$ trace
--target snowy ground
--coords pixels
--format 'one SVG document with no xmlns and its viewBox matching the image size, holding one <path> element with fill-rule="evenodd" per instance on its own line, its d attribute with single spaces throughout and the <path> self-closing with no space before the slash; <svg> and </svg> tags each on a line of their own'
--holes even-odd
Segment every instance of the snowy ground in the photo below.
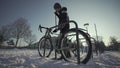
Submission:
<svg viewBox="0 0 120 68">
<path fill-rule="evenodd" d="M 103 54 L 99 56 L 94 56 L 94 58 L 92 58 L 87 64 L 83 64 L 77 65 L 79 64 L 67 62 L 63 60 L 53 60 L 40 58 L 38 54 L 37 50 L 21 49 L 0 49 L 0 68 L 120 68 L 120 52 L 106 52 Z"/>
</svg>

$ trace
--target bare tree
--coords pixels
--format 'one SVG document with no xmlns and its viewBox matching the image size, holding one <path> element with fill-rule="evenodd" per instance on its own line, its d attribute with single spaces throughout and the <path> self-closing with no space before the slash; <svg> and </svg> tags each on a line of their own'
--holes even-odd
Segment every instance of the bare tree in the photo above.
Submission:
<svg viewBox="0 0 120 68">
<path fill-rule="evenodd" d="M 31 33 L 28 33 L 28 35 L 24 37 L 24 40 L 27 44 L 28 43 L 29 46 L 33 44 L 36 40 L 36 36 Z"/>
<path fill-rule="evenodd" d="M 5 41 L 8 41 L 9 40 L 11 36 L 10 35 L 10 28 L 11 30 L 10 25 L 3 25 L 1 26 L 0 27 L 0 44 Z"/>
<path fill-rule="evenodd" d="M 4 37 L 3 39 L 3 35 L 0 34 L 0 48 L 3 41 Z"/>
<path fill-rule="evenodd" d="M 114 45 L 118 43 L 117 38 L 115 37 L 110 37 L 110 45 L 114 46 Z"/>
<path fill-rule="evenodd" d="M 119 42 L 115 36 L 111 37 L 110 36 L 110 41 L 109 48 L 112 50 L 119 50 L 120 44 L 119 46 Z"/>
<path fill-rule="evenodd" d="M 11 33 L 12 37 L 16 39 L 15 47 L 17 47 L 17 45 L 19 41 L 20 38 L 24 38 L 25 37 L 30 33 L 31 33 L 30 26 L 28 25 L 28 21 L 27 20 L 23 18 L 20 18 L 14 22 L 12 26 L 12 30 Z"/>
<path fill-rule="evenodd" d="M 3 38 L 4 41 L 9 39 L 10 35 L 9 34 L 10 29 L 9 25 L 3 25 L 5 26 L 1 26 L 0 31 L 0 35 L 4 37 Z"/>
</svg>

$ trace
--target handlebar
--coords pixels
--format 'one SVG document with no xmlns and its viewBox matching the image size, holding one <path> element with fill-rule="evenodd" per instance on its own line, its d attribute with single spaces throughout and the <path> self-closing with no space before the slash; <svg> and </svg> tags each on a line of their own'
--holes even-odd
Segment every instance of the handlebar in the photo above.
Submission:
<svg viewBox="0 0 120 68">
<path fill-rule="evenodd" d="M 49 30 L 50 30 L 57 27 L 67 24 L 65 23 L 63 24 L 54 26 L 49 28 L 47 27 L 42 27 L 40 24 L 38 30 L 39 28 L 41 33 L 42 32 L 42 28 Z M 61 29 L 61 28 L 60 27 L 60 29 Z M 59 29 L 58 28 L 58 30 L 59 30 Z"/>
<path fill-rule="evenodd" d="M 57 27 L 67 24 L 65 23 L 63 24 L 54 26 L 49 28 L 47 27 L 41 27 L 43 26 L 39 25 L 40 32 L 42 32 L 42 28 L 49 30 L 50 30 Z M 71 20 L 70 19 L 69 23 L 74 23 L 77 30 L 81 30 L 86 31 L 85 29 L 79 28 L 78 27 L 77 23 L 75 21 Z"/>
<path fill-rule="evenodd" d="M 42 28 L 40 24 L 38 30 L 40 29 L 40 32 L 42 32 L 42 29 L 40 28 Z"/>
<path fill-rule="evenodd" d="M 50 30 L 54 28 L 58 27 L 58 25 L 48 28 L 49 27 L 42 27 L 40 24 L 38 30 L 39 28 L 41 33 L 42 32 L 42 28 L 47 29 L 45 30 Z"/>
</svg>

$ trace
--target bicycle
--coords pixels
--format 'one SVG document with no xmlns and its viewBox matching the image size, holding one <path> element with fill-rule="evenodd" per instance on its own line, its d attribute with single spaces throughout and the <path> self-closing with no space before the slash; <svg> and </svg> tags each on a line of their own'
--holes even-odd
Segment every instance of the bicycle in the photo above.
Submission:
<svg viewBox="0 0 120 68">
<path fill-rule="evenodd" d="M 59 26 L 58 25 L 56 26 L 51 27 L 49 28 L 40 26 L 39 24 L 39 28 L 42 33 L 42 28 L 46 29 L 45 35 L 39 40 L 38 46 L 38 50 L 39 54 L 41 57 L 46 57 L 44 58 L 49 57 L 50 57 L 50 54 L 51 56 L 53 50 L 55 50 L 55 57 L 57 57 L 56 55 L 58 50 L 58 53 L 59 51 L 62 57 L 63 55 L 63 58 L 65 61 L 74 62 L 79 64 L 82 63 L 86 64 L 89 60 L 91 56 L 92 52 L 92 47 L 90 39 L 87 34 L 83 31 L 85 29 L 78 28 L 77 24 L 76 22 L 71 20 L 71 21 L 68 22 L 70 23 L 74 23 L 76 27 L 77 28 L 73 28 L 69 29 L 63 36 L 62 35 L 56 44 L 56 46 L 58 45 L 58 47 L 56 47 L 54 46 L 53 45 L 51 38 L 52 38 L 51 34 L 54 34 L 50 31 L 55 28 Z M 70 56 L 67 55 L 66 52 L 68 53 L 69 51 Z"/>
</svg>

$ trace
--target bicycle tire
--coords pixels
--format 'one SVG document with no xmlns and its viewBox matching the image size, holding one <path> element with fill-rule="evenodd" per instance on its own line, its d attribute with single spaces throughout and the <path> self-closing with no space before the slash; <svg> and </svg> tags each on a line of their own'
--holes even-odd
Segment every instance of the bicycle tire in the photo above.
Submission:
<svg viewBox="0 0 120 68">
<path fill-rule="evenodd" d="M 52 43 L 50 39 L 51 38 L 45 37 L 43 37 L 39 40 L 38 45 L 38 52 L 41 58 L 42 57 L 49 57 L 53 49 Z M 42 50 L 42 48 L 43 48 L 43 49 Z M 47 50 L 48 50 L 48 51 L 47 52 Z"/>
<path fill-rule="evenodd" d="M 85 52 L 85 51 L 82 51 L 82 49 L 80 51 L 80 58 L 79 56 L 80 60 L 80 63 L 86 64 L 89 60 L 91 57 L 92 51 L 92 47 L 91 42 L 87 34 L 80 30 L 73 29 L 69 29 L 71 30 L 68 30 L 67 34 L 66 32 L 65 34 L 62 38 L 61 44 L 60 48 L 64 50 L 61 50 L 61 53 L 65 61 L 67 61 L 79 63 L 78 60 L 78 56 L 76 56 L 73 52 L 73 50 L 78 48 L 75 48 L 78 46 L 74 45 L 75 46 L 74 48 L 72 44 L 72 46 L 68 45 L 67 47 L 64 42 L 63 44 L 64 41 L 65 43 L 65 38 L 66 38 L 68 34 L 74 32 L 75 34 L 77 30 L 78 32 L 78 34 L 82 36 L 83 36 L 83 38 L 84 39 L 80 41 L 82 42 L 83 40 L 87 40 L 85 41 L 88 42 L 84 44 L 89 44 L 88 45 L 84 45 L 84 47 L 88 46 L 87 50 L 88 48 L 88 51 L 86 50 L 87 51 L 86 54 L 86 56 L 84 57 L 82 57 L 81 53 L 82 55 L 81 51 L 83 52 Z M 73 57 L 67 57 L 67 55 L 65 55 L 65 50 L 69 50 L 69 52 L 67 54 L 70 52 L 71 55 L 73 53 Z M 83 44 L 85 43 L 82 44 L 81 42 L 80 44 L 83 45 Z M 81 38 L 78 39 L 82 39 L 82 38 Z M 66 46 L 66 48 L 64 47 Z M 83 46 L 79 46 L 81 47 Z M 79 49 L 80 49 L 80 48 L 79 47 Z M 82 59 L 82 60 L 81 61 L 81 59 Z"/>
</svg>

